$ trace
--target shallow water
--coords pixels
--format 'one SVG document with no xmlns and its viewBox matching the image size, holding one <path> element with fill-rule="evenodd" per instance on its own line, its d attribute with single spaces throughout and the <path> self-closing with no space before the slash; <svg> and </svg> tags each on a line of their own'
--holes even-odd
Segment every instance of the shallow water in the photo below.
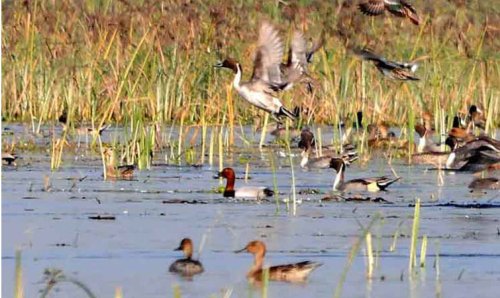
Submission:
<svg viewBox="0 0 500 298">
<path fill-rule="evenodd" d="M 241 144 L 237 135 L 237 150 L 225 162 L 225 166 L 233 166 L 238 176 L 243 176 L 245 165 L 240 163 L 240 157 L 250 158 L 250 185 L 272 185 L 273 175 L 268 164 L 272 158 L 278 165 L 276 179 L 280 191 L 279 202 L 244 202 L 225 199 L 210 191 L 220 185 L 213 177 L 218 168 L 207 165 L 200 167 L 159 165 L 137 173 L 134 181 L 103 181 L 100 158 L 86 150 L 65 154 L 62 169 L 50 173 L 50 153 L 23 153 L 18 168 L 3 167 L 2 178 L 2 274 L 3 296 L 11 296 L 14 291 L 15 249 L 21 249 L 25 297 L 36 297 L 45 286 L 42 280 L 44 268 L 61 268 L 68 275 L 82 281 L 99 297 L 112 297 L 116 286 L 122 287 L 125 297 L 173 297 L 173 287 L 178 284 L 183 297 L 222 297 L 224 291 L 231 291 L 231 297 L 260 297 L 261 289 L 249 286 L 244 276 L 253 261 L 250 254 L 234 254 L 250 240 L 261 239 L 268 245 L 266 264 L 272 265 L 307 260 L 322 262 L 323 266 L 312 273 L 306 284 L 270 283 L 268 297 L 332 297 L 348 259 L 349 251 L 362 232 L 360 225 L 367 225 L 377 213 L 384 218 L 373 226 L 374 247 L 379 253 L 373 280 L 366 280 L 365 249 L 364 244 L 347 275 L 342 297 L 497 297 L 500 290 L 500 208 L 479 209 L 435 206 L 440 203 L 480 203 L 500 204 L 499 191 L 471 195 L 466 187 L 472 179 L 470 174 L 432 171 L 423 166 L 408 166 L 401 160 L 393 160 L 392 167 L 403 179 L 391 186 L 388 192 L 363 195 L 373 197 L 382 197 L 393 204 L 319 201 L 331 188 L 334 176 L 331 170 L 305 171 L 298 167 L 299 157 L 294 158 L 297 190 L 318 189 L 322 194 L 297 195 L 300 202 L 294 217 L 284 202 L 290 192 L 291 176 L 287 157 L 283 158 L 278 147 L 261 151 Z M 206 272 L 190 281 L 168 273 L 168 265 L 181 255 L 173 250 L 184 236 L 192 237 L 196 248 L 205 239 L 200 256 Z M 428 235 L 427 266 L 413 280 L 408 277 L 409 250 L 414 200 L 418 197 L 422 199 L 420 235 Z M 348 168 L 346 178 L 392 174 L 385 158 L 377 156 L 366 167 L 357 163 Z M 55 297 L 86 297 L 72 285 L 61 284 Z M 10 128 L 23 138 L 30 138 L 23 126 L 15 125 Z M 114 215 L 116 220 L 90 220 L 89 215 Z M 115 140 L 121 131 L 117 129 L 105 133 L 105 140 Z M 245 137 L 258 142 L 259 135 L 245 127 Z M 199 204 L 166 204 L 173 200 L 195 201 Z M 395 251 L 389 251 L 396 230 L 399 234 Z M 44 190 L 44 175 L 49 175 L 51 186 L 49 191 Z M 44 137 L 35 137 L 39 144 L 47 143 L 50 132 Z M 332 139 L 331 129 L 324 128 L 326 142 Z M 433 265 L 439 253 L 439 277 Z M 444 185 L 438 186 L 438 175 L 443 175 Z M 237 185 L 245 184 L 243 180 L 237 180 Z M 82 182 L 75 180 L 87 176 Z"/>
</svg>

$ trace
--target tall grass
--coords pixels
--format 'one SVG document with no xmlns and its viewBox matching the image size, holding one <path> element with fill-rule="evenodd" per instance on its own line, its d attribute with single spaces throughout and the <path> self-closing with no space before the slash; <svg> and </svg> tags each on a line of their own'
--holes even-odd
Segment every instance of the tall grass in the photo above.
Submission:
<svg viewBox="0 0 500 298">
<path fill-rule="evenodd" d="M 227 114 L 226 120 L 231 128 L 229 143 L 233 142 L 233 126 L 235 121 L 247 123 L 261 114 L 230 92 L 231 72 L 215 71 L 212 66 L 216 60 L 228 56 L 238 58 L 244 67 L 245 77 L 250 73 L 255 40 L 260 20 L 269 18 L 281 29 L 286 40 L 292 26 L 305 31 L 307 36 L 316 37 L 323 30 L 327 37 L 325 47 L 315 58 L 311 71 L 317 82 L 314 96 L 305 96 L 299 87 L 285 96 L 294 105 L 310 108 L 314 122 L 330 124 L 337 122 L 339 116 L 351 117 L 362 108 L 372 122 L 385 121 L 398 125 L 408 123 L 408 110 L 425 110 L 437 101 L 444 110 L 463 111 L 473 101 L 488 109 L 491 128 L 499 125 L 500 107 L 492 102 L 497 98 L 500 79 L 498 20 L 499 8 L 491 3 L 466 2 L 465 6 L 448 2 L 423 1 L 416 5 L 426 21 L 419 28 L 404 20 L 389 18 L 368 18 L 357 12 L 354 4 L 347 1 L 340 7 L 328 1 L 314 1 L 310 3 L 261 5 L 258 1 L 206 1 L 202 4 L 170 0 L 160 2 L 126 1 L 25 1 L 13 1 L 4 6 L 3 67 L 2 110 L 7 121 L 29 121 L 35 130 L 43 123 L 55 121 L 64 109 L 75 123 L 88 122 L 99 128 L 108 122 L 126 124 L 135 113 L 139 111 L 144 123 L 180 123 L 182 118 L 185 124 L 220 124 L 221 114 Z M 346 50 L 353 45 L 368 45 L 389 58 L 400 60 L 426 58 L 417 74 L 423 81 L 410 85 L 386 80 L 368 63 L 361 63 Z"/>
</svg>

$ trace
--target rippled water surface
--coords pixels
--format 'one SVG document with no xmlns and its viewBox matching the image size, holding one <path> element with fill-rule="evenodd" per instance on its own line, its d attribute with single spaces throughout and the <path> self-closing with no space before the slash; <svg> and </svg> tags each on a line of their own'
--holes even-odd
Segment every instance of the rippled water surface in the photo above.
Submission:
<svg viewBox="0 0 500 298">
<path fill-rule="evenodd" d="M 218 158 L 211 167 L 207 162 L 201 167 L 166 164 L 162 157 L 155 157 L 155 165 L 149 170 L 139 171 L 133 181 L 103 181 L 100 157 L 86 149 L 65 152 L 62 169 L 50 172 L 50 150 L 24 153 L 16 168 L 4 166 L 2 174 L 2 293 L 6 298 L 14 294 L 15 250 L 21 248 L 24 292 L 26 297 L 37 297 L 44 287 L 43 272 L 45 268 L 58 268 L 87 285 L 98 297 L 113 297 L 116 287 L 121 287 L 125 297 L 173 297 L 174 286 L 179 285 L 182 297 L 221 297 L 229 291 L 232 297 L 260 297 L 261 289 L 250 286 L 244 277 L 252 262 L 251 255 L 233 253 L 251 240 L 260 239 L 268 245 L 266 264 L 272 265 L 309 260 L 323 263 L 304 284 L 270 283 L 268 297 L 332 297 L 347 263 L 350 250 L 362 233 L 362 226 L 367 226 L 375 216 L 381 216 L 372 229 L 374 249 L 376 253 L 376 267 L 373 280 L 366 280 L 366 252 L 364 243 L 347 274 L 342 297 L 497 297 L 500 290 L 500 208 L 459 208 L 444 205 L 450 201 L 458 204 L 483 203 L 493 207 L 500 203 L 499 192 L 469 193 L 467 186 L 473 178 L 470 174 L 428 170 L 426 166 L 408 166 L 404 160 L 392 159 L 393 170 L 404 179 L 391 186 L 388 192 L 361 195 L 372 198 L 381 197 L 390 203 L 321 202 L 330 190 L 335 176 L 332 170 L 305 171 L 299 168 L 299 150 L 292 149 L 297 188 L 299 203 L 294 217 L 285 202 L 290 196 L 292 179 L 289 159 L 284 150 L 275 147 L 258 150 L 257 145 L 244 145 L 237 133 L 237 149 L 223 161 L 225 166 L 233 166 L 239 177 L 243 178 L 247 159 L 250 163 L 250 185 L 273 185 L 273 175 L 270 165 L 272 159 L 277 166 L 275 176 L 280 193 L 278 201 L 254 203 L 229 200 L 212 191 L 220 185 L 214 176 L 218 169 Z M 205 273 L 189 281 L 168 273 L 168 265 L 181 255 L 174 250 L 182 237 L 191 236 L 196 247 L 205 242 L 198 255 L 205 267 Z M 412 279 L 408 275 L 409 252 L 413 206 L 416 197 L 421 198 L 420 235 L 428 236 L 427 265 Z M 377 153 L 368 164 L 356 163 L 347 169 L 346 179 L 394 174 L 382 153 Z M 81 291 L 69 284 L 61 284 L 53 297 L 86 297 Z M 4 135 L 4 139 L 29 137 L 22 126 L 10 126 L 15 135 Z M 258 143 L 259 135 L 246 128 L 244 136 L 254 144 Z M 109 141 L 118 138 L 119 130 L 111 130 L 103 136 Z M 116 220 L 91 220 L 88 216 L 113 215 Z M 48 132 L 45 137 L 36 137 L 38 144 L 51 143 Z M 331 129 L 323 128 L 325 143 L 332 139 Z M 389 250 L 394 240 L 394 234 L 398 234 L 395 251 Z M 318 190 L 320 194 L 305 194 L 307 189 Z M 244 180 L 237 179 L 237 185 L 245 184 Z M 440 187 L 439 174 L 445 182 Z"/>
</svg>

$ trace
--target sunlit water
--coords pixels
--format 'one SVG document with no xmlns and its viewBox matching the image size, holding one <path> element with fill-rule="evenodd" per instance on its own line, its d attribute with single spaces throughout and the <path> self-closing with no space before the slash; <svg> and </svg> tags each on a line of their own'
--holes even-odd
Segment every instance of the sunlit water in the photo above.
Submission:
<svg viewBox="0 0 500 298">
<path fill-rule="evenodd" d="M 350 249 L 362 233 L 362 225 L 367 225 L 376 214 L 383 217 L 372 229 L 377 266 L 372 280 L 366 279 L 366 253 L 364 244 L 347 274 L 342 297 L 461 297 L 497 297 L 500 290 L 500 208 L 472 209 L 435 206 L 446 202 L 500 204 L 499 191 L 471 194 L 467 187 L 473 177 L 466 173 L 441 173 L 422 166 L 407 166 L 403 160 L 393 160 L 392 165 L 396 173 L 404 179 L 391 186 L 388 192 L 363 195 L 373 197 L 382 197 L 393 204 L 319 201 L 331 190 L 334 175 L 332 170 L 305 171 L 299 168 L 299 156 L 293 158 L 298 190 L 317 189 L 323 194 L 297 195 L 299 203 L 295 217 L 284 201 L 289 197 L 292 178 L 288 158 L 279 147 L 259 151 L 256 146 L 244 148 L 236 134 L 239 149 L 225 160 L 225 166 L 233 166 L 239 177 L 244 176 L 245 164 L 239 163 L 243 159 L 250 159 L 250 185 L 272 185 L 271 159 L 277 164 L 276 177 L 280 193 L 278 202 L 243 202 L 228 200 L 210 190 L 219 187 L 219 180 L 213 178 L 218 168 L 218 159 L 212 167 L 207 164 L 200 168 L 171 165 L 153 166 L 150 170 L 138 171 L 134 181 L 103 181 L 100 157 L 85 150 L 64 156 L 62 169 L 50 173 L 50 153 L 24 154 L 17 168 L 3 167 L 2 180 L 2 274 L 3 296 L 8 297 L 14 294 L 15 250 L 22 249 L 23 282 L 25 297 L 37 297 L 44 287 L 43 272 L 45 268 L 58 268 L 87 285 L 98 297 L 113 297 L 116 287 L 121 287 L 125 297 L 173 297 L 174 286 L 178 285 L 183 297 L 221 297 L 225 291 L 231 291 L 231 297 L 260 297 L 261 289 L 248 285 L 245 275 L 252 262 L 251 254 L 234 254 L 250 240 L 260 239 L 268 245 L 266 264 L 272 265 L 309 260 L 322 262 L 323 266 L 312 273 L 306 284 L 271 283 L 268 289 L 269 297 L 332 297 L 347 263 Z M 192 280 L 185 280 L 168 272 L 168 266 L 181 254 L 173 250 L 185 236 L 191 237 L 197 247 L 206 239 L 199 256 L 206 271 Z M 408 270 L 413 204 L 417 197 L 422 200 L 420 235 L 428 236 L 427 264 L 411 279 Z M 346 178 L 393 175 L 385 159 L 380 154 L 373 157 L 368 166 L 353 165 L 347 169 Z M 73 285 L 61 284 L 53 297 L 86 297 Z M 117 220 L 103 221 L 92 220 L 88 217 L 98 214 L 114 215 Z M 173 200 L 197 201 L 205 204 L 165 204 Z M 103 136 L 109 140 L 118 138 L 120 130 L 112 130 Z M 245 137 L 257 141 L 260 136 L 245 128 Z M 51 191 L 44 191 L 44 175 L 50 177 Z M 331 129 L 323 128 L 325 142 L 332 140 Z M 389 251 L 396 232 L 399 236 L 394 251 Z M 18 137 L 25 130 L 19 126 L 12 126 Z M 439 275 L 433 266 L 439 253 Z M 440 187 L 438 175 L 443 175 L 444 184 Z M 51 141 L 48 135 L 38 143 Z M 237 185 L 243 185 L 245 180 L 236 180 Z M 86 176 L 82 182 L 74 180 Z"/>
</svg>

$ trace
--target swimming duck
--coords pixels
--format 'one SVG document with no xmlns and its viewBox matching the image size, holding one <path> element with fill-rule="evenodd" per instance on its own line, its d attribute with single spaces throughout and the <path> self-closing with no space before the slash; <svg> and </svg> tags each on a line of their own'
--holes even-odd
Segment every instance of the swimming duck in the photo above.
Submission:
<svg viewBox="0 0 500 298">
<path fill-rule="evenodd" d="M 406 0 L 367 0 L 366 2 L 360 3 L 358 7 L 363 14 L 371 16 L 376 16 L 382 14 L 386 10 L 392 14 L 398 17 L 407 18 L 415 25 L 419 25 L 420 19 L 415 8 Z"/>
<path fill-rule="evenodd" d="M 346 182 L 344 180 L 344 175 L 346 164 L 343 159 L 332 159 L 330 164 L 330 168 L 334 168 L 337 173 L 333 186 L 334 190 L 343 191 L 365 191 L 374 192 L 384 190 L 393 183 L 402 178 L 400 177 L 392 179 L 383 176 L 379 177 L 367 178 L 362 178 L 350 180 Z"/>
<path fill-rule="evenodd" d="M 439 152 L 441 151 L 439 145 L 435 144 L 431 136 L 433 131 L 429 131 L 424 125 L 417 124 L 416 126 L 415 124 L 415 130 L 419 136 L 418 146 L 417 147 L 417 151 L 418 153 L 429 152 Z"/>
<path fill-rule="evenodd" d="M 18 158 L 18 156 L 14 154 L 3 152 L 2 153 L 2 163 L 4 163 L 9 166 L 17 166 L 16 162 L 15 162 Z"/>
<path fill-rule="evenodd" d="M 177 260 L 170 265 L 169 270 L 171 272 L 179 274 L 186 277 L 190 277 L 194 275 L 202 273 L 204 270 L 203 265 L 197 260 L 192 259 L 193 249 L 193 244 L 191 238 L 183 238 L 178 248 L 174 249 L 177 251 L 183 251 L 185 258 Z"/>
<path fill-rule="evenodd" d="M 410 80 L 416 81 L 420 79 L 413 75 L 418 68 L 418 64 L 414 63 L 405 63 L 386 60 L 384 57 L 378 55 L 367 49 L 358 49 L 354 49 L 354 53 L 362 58 L 362 59 L 374 62 L 375 65 L 380 72 L 385 76 L 391 79 L 401 80 L 405 81 Z"/>
<path fill-rule="evenodd" d="M 484 117 L 484 115 L 481 109 L 480 109 L 475 105 L 471 105 L 469 109 L 469 113 L 467 118 L 473 130 L 476 127 L 480 128 L 484 130 L 485 129 L 486 121 Z"/>
<path fill-rule="evenodd" d="M 267 22 L 263 22 L 260 28 L 259 35 L 257 52 L 254 61 L 254 67 L 251 79 L 247 82 L 241 82 L 242 76 L 242 67 L 236 60 L 229 58 L 215 65 L 216 67 L 231 69 L 235 75 L 233 82 L 233 86 L 241 97 L 258 108 L 269 112 L 273 117 L 277 119 L 281 116 L 286 116 L 295 121 L 296 116 L 284 107 L 280 100 L 274 95 L 276 91 L 284 90 L 290 83 L 284 80 L 281 75 L 280 66 L 282 61 L 283 49 L 283 44 L 276 29 L 272 25 Z M 287 79 L 292 81 L 296 78 L 288 77 Z"/>
<path fill-rule="evenodd" d="M 282 74 L 290 83 L 286 88 L 288 89 L 292 87 L 294 81 L 299 80 L 306 84 L 308 92 L 312 94 L 312 80 L 307 71 L 307 65 L 311 63 L 314 53 L 322 47 L 324 43 L 323 33 L 321 34 L 319 39 L 315 41 L 310 49 L 308 51 L 306 41 L 302 32 L 298 31 L 294 31 L 294 32 L 286 63 L 280 63 L 280 69 Z"/>
<path fill-rule="evenodd" d="M 130 179 L 133 177 L 133 173 L 135 169 L 135 165 L 128 165 L 116 166 L 115 155 L 113 148 L 104 148 L 104 161 L 106 169 L 106 179 Z"/>
<path fill-rule="evenodd" d="M 266 187 L 258 187 L 252 186 L 242 187 L 235 190 L 234 188 L 235 180 L 236 179 L 234 170 L 231 168 L 224 168 L 219 174 L 218 172 L 218 177 L 226 178 L 227 180 L 226 186 L 223 195 L 224 197 L 239 198 L 250 198 L 259 200 L 263 198 L 273 196 L 275 192 L 271 189 Z"/>
<path fill-rule="evenodd" d="M 305 281 L 310 273 L 317 268 L 322 265 L 322 263 L 307 261 L 297 263 L 282 265 L 272 266 L 265 269 L 269 270 L 269 280 L 276 281 L 297 282 L 301 282 Z M 234 252 L 238 253 L 246 251 L 254 255 L 254 263 L 253 265 L 247 274 L 247 278 L 252 282 L 258 281 L 256 282 L 262 281 L 263 275 L 263 264 L 266 251 L 266 247 L 263 242 L 256 240 L 248 243 L 243 249 Z"/>
<path fill-rule="evenodd" d="M 359 158 L 354 147 L 352 150 L 345 150 L 344 154 L 340 156 L 336 156 L 329 154 L 322 156 L 311 158 L 310 157 L 313 147 L 314 135 L 309 129 L 304 129 L 301 135 L 301 139 L 299 143 L 299 148 L 303 149 L 301 156 L 302 158 L 300 164 L 301 168 L 308 169 L 316 168 L 317 169 L 322 169 L 329 168 L 332 158 L 342 158 L 348 165 Z"/>
<path fill-rule="evenodd" d="M 472 190 L 496 190 L 500 189 L 500 182 L 498 178 L 493 177 L 489 177 L 487 178 L 477 178 L 472 181 L 469 185 L 468 187 Z"/>
<path fill-rule="evenodd" d="M 271 130 L 270 134 L 276 138 L 276 139 L 280 139 L 285 138 L 287 134 L 287 130 L 286 127 L 284 127 L 282 123 L 278 122 L 275 128 L 276 129 Z M 289 127 L 288 132 L 290 138 L 293 139 L 297 138 L 300 134 L 300 130 L 297 130 L 299 129 Z"/>
<path fill-rule="evenodd" d="M 484 136 L 480 136 L 472 140 L 467 142 L 463 145 L 459 147 L 456 138 L 452 137 L 447 138 L 454 144 L 453 149 L 446 162 L 446 168 L 461 171 L 480 171 L 486 169 L 489 165 L 497 163 L 500 161 L 500 141 Z"/>
</svg>

